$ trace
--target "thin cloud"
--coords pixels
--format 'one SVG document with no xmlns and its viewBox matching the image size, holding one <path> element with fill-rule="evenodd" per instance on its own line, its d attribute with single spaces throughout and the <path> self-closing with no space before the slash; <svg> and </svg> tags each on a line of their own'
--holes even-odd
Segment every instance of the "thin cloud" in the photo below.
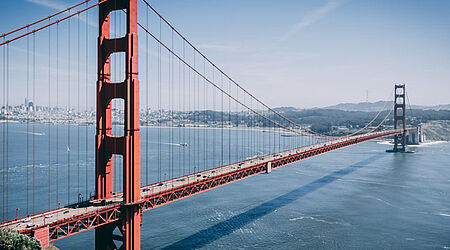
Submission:
<svg viewBox="0 0 450 250">
<path fill-rule="evenodd" d="M 60 11 L 69 7 L 71 6 L 65 3 L 62 3 L 58 1 L 50 0 L 25 0 L 28 2 L 34 4 L 51 9 L 55 10 Z M 97 27 L 97 23 L 91 20 L 87 20 L 84 15 L 76 15 L 75 18 L 79 18 L 80 20 L 81 21 L 88 24 L 89 26 L 93 27 Z M 68 13 L 69 12 L 65 13 L 68 14 Z"/>
<path fill-rule="evenodd" d="M 66 9 L 64 8 L 70 7 L 65 4 L 62 4 L 62 3 L 49 0 L 25 0 L 28 2 L 45 7 L 52 9 L 59 10 Z"/>
<path fill-rule="evenodd" d="M 238 50 L 239 50 L 239 46 L 232 45 L 216 44 L 201 44 L 197 47 L 201 49 L 213 50 L 221 52 L 234 52 Z"/>
<path fill-rule="evenodd" d="M 308 13 L 285 34 L 280 40 L 284 41 L 290 38 L 300 31 L 315 23 L 324 17 L 330 12 L 340 6 L 344 2 L 341 0 L 328 0 L 326 4 L 315 10 Z"/>
</svg>

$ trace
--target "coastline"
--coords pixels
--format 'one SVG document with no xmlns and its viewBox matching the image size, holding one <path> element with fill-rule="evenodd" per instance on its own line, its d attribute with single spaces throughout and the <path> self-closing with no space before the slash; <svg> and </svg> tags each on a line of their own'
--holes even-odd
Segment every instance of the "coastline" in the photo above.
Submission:
<svg viewBox="0 0 450 250">
<path fill-rule="evenodd" d="M 423 147 L 438 144 L 446 143 L 449 141 L 443 141 L 439 140 L 441 141 L 430 141 L 424 142 L 420 144 L 416 145 L 417 144 L 406 145 L 409 147 Z M 377 141 L 378 144 L 383 145 L 394 145 L 392 141 L 388 140 L 383 140 L 381 141 Z"/>
</svg>

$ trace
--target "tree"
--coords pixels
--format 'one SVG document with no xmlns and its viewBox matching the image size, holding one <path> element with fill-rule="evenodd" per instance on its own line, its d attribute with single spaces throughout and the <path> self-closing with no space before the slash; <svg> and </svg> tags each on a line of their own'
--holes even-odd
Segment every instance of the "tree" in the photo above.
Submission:
<svg viewBox="0 0 450 250">
<path fill-rule="evenodd" d="M 331 132 L 332 125 L 330 124 L 332 123 L 324 123 L 320 124 L 314 124 L 309 128 L 313 131 L 317 133 L 327 133 Z"/>
</svg>

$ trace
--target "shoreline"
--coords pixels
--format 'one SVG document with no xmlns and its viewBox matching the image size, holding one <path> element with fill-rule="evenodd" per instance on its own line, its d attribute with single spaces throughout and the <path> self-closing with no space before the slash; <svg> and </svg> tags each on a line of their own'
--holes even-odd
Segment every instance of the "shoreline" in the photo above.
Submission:
<svg viewBox="0 0 450 250">
<path fill-rule="evenodd" d="M 420 144 L 416 145 L 417 144 L 406 145 L 409 147 L 421 147 L 433 145 L 445 143 L 447 143 L 450 141 L 444 141 L 441 140 L 437 141 L 430 141 L 424 142 Z M 394 143 L 392 141 L 388 140 L 384 140 L 380 141 L 377 141 L 377 144 L 384 145 L 394 145 Z"/>
</svg>

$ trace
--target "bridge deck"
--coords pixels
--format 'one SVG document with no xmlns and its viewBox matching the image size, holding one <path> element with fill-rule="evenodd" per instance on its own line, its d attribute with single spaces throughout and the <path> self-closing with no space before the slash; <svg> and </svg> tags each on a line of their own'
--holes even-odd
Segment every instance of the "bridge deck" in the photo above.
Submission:
<svg viewBox="0 0 450 250">
<path fill-rule="evenodd" d="M 169 180 L 141 187 L 141 200 L 138 205 L 145 211 L 204 191 L 261 173 L 266 172 L 268 163 L 271 162 L 273 169 L 327 152 L 365 141 L 401 133 L 401 129 L 349 137 L 285 151 L 251 159 L 220 167 L 179 177 Z M 68 236 L 119 220 L 120 216 L 120 207 L 122 200 L 122 193 L 115 195 L 104 202 L 95 200 L 81 203 L 70 206 L 52 210 L 37 214 L 28 217 L 10 221 L 0 224 L 0 229 L 8 228 L 22 233 L 31 234 L 39 228 L 48 228 L 50 241 L 54 241 Z"/>
</svg>

